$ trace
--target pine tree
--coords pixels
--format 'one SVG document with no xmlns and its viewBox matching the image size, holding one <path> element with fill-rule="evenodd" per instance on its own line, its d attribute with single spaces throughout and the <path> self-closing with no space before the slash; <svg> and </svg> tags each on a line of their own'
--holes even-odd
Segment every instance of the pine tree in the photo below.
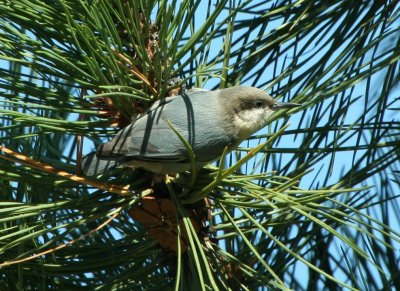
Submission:
<svg viewBox="0 0 400 291">
<path fill-rule="evenodd" d="M 400 9 L 399 1 L 319 1 L 147 0 L 84 0 L 80 1 L 2 0 L 0 6 L 0 290 L 67 290 L 83 288 L 105 290 L 262 290 L 271 289 L 316 290 L 320 289 L 385 290 L 400 286 L 399 249 L 400 238 L 398 197 L 399 187 L 399 119 Z M 302 107 L 275 114 L 267 127 L 231 153 L 226 152 L 217 163 L 199 171 L 164 177 L 155 184 L 153 174 L 140 170 L 118 168 L 100 177 L 84 177 L 80 169 L 82 156 L 109 138 L 143 112 L 156 100 L 195 88 L 217 89 L 240 84 L 262 88 L 277 99 L 301 103 Z"/>
</svg>

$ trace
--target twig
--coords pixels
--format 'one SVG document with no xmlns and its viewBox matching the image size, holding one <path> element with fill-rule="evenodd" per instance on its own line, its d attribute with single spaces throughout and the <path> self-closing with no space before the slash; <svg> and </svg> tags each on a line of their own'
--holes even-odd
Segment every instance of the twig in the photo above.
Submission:
<svg viewBox="0 0 400 291">
<path fill-rule="evenodd" d="M 0 150 L 12 156 L 18 160 L 8 157 L 4 155 L 0 155 L 0 158 L 5 159 L 12 162 L 18 162 L 29 167 L 35 168 L 41 170 L 45 172 L 54 174 L 84 185 L 89 185 L 99 189 L 120 195 L 129 195 L 133 194 L 129 190 L 129 186 L 124 186 L 109 184 L 102 183 L 90 180 L 80 176 L 74 175 L 64 171 L 58 170 L 51 166 L 34 160 L 33 159 L 19 153 L 13 151 L 3 146 L 0 146 Z"/>
<path fill-rule="evenodd" d="M 104 227 L 108 224 L 120 214 L 120 212 L 121 208 L 115 213 L 107 220 L 94 229 L 93 229 L 87 233 L 76 239 L 74 239 L 68 242 L 51 249 L 49 249 L 40 253 L 33 255 L 29 257 L 17 260 L 9 261 L 4 262 L 0 264 L 0 268 L 9 266 L 29 261 L 46 254 L 51 253 L 66 247 L 86 238 L 87 237 L 93 233 L 99 230 Z"/>
<path fill-rule="evenodd" d="M 145 83 L 155 96 L 156 94 L 157 96 L 157 92 L 155 88 L 151 85 L 149 81 L 140 71 L 128 58 L 117 51 L 113 50 L 113 52 L 116 56 L 120 58 L 129 65 L 131 70 L 130 71 L 135 75 L 143 82 Z M 124 65 L 119 62 L 118 64 L 120 65 Z"/>
</svg>

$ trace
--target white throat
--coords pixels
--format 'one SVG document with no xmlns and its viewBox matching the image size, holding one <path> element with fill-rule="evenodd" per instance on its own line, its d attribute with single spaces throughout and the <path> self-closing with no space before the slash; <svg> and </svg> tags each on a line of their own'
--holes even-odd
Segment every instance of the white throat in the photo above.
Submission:
<svg viewBox="0 0 400 291">
<path fill-rule="evenodd" d="M 274 111 L 270 109 L 260 108 L 259 109 L 243 110 L 235 114 L 234 122 L 236 127 L 239 128 L 239 139 L 242 140 L 246 139 L 254 133 L 264 127 L 267 121 Z"/>
</svg>

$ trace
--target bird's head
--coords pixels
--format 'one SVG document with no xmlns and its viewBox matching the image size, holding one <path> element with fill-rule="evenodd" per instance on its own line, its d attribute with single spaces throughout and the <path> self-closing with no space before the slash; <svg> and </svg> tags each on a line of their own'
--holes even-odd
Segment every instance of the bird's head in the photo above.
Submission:
<svg viewBox="0 0 400 291">
<path fill-rule="evenodd" d="M 221 90 L 220 93 L 224 104 L 223 109 L 233 124 L 238 130 L 239 139 L 242 140 L 246 139 L 254 133 L 264 127 L 273 113 L 278 110 L 296 107 L 300 106 L 300 104 L 292 103 L 283 103 L 277 102 L 269 95 L 262 90 L 252 87 L 237 86 Z"/>
</svg>

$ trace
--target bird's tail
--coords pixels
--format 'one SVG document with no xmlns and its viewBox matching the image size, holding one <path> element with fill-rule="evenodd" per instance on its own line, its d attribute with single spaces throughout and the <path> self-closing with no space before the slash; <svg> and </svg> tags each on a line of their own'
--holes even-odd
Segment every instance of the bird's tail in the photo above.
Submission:
<svg viewBox="0 0 400 291">
<path fill-rule="evenodd" d="M 85 176 L 97 176 L 102 174 L 107 171 L 112 169 L 121 164 L 121 159 L 103 159 L 97 158 L 96 153 L 97 152 L 93 152 L 83 157 L 82 162 L 82 170 Z"/>
</svg>

